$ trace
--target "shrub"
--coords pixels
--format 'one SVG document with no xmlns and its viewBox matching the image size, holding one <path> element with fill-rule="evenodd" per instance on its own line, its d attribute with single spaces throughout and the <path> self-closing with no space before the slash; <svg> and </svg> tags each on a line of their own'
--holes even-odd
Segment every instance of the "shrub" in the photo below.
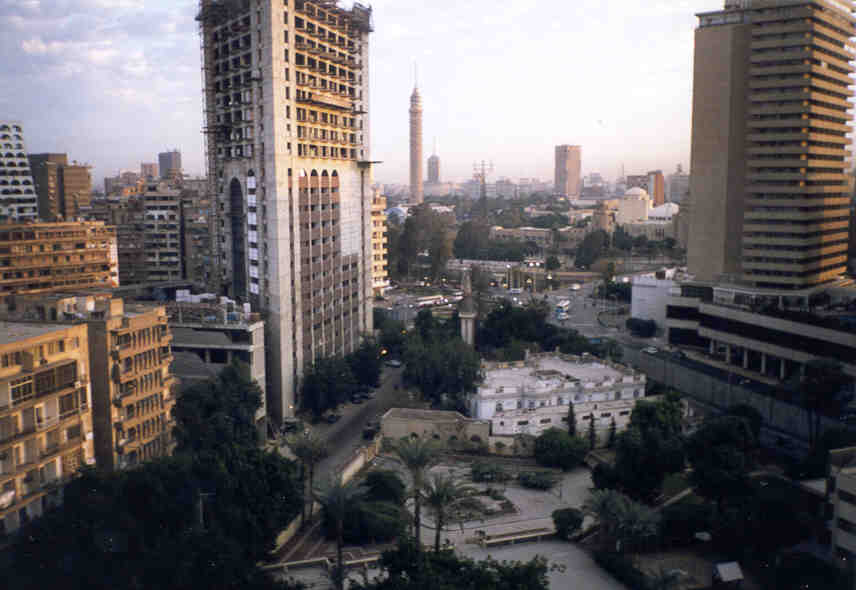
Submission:
<svg viewBox="0 0 856 590">
<path fill-rule="evenodd" d="M 662 509 L 661 534 L 663 541 L 670 544 L 685 545 L 693 542 L 695 532 L 710 531 L 713 523 L 713 508 L 704 504 L 694 504 L 679 502 Z"/>
<path fill-rule="evenodd" d="M 572 437 L 566 432 L 555 428 L 551 428 L 539 436 L 535 442 L 535 458 L 539 464 L 550 467 L 558 467 L 566 471 L 577 467 L 584 459 L 588 451 L 588 443 L 577 437 Z"/>
<path fill-rule="evenodd" d="M 540 490 L 547 490 L 552 488 L 558 482 L 558 478 L 554 474 L 547 472 L 521 472 L 518 477 L 518 481 L 523 487 Z"/>
<path fill-rule="evenodd" d="M 566 508 L 553 511 L 552 516 L 557 533 L 562 539 L 569 540 L 572 535 L 579 530 L 584 518 L 583 514 L 580 510 L 572 508 Z"/>
<path fill-rule="evenodd" d="M 618 489 L 620 484 L 619 478 L 613 467 L 604 463 L 598 463 L 592 471 L 591 476 L 593 484 L 596 489 Z"/>
<path fill-rule="evenodd" d="M 471 467 L 471 476 L 474 482 L 480 483 L 483 482 L 504 482 L 510 480 L 511 476 L 503 470 L 503 468 L 496 464 L 484 462 L 474 462 Z"/>
<path fill-rule="evenodd" d="M 611 574 L 622 583 L 633 590 L 648 590 L 650 585 L 644 573 L 637 569 L 630 558 L 622 554 L 609 551 L 597 551 L 594 555 L 594 559 L 598 565 Z"/>
<path fill-rule="evenodd" d="M 369 472 L 365 480 L 365 485 L 368 492 L 367 496 L 371 501 L 388 502 L 400 506 L 404 505 L 406 494 L 406 486 L 397 472 L 390 470 L 378 470 Z"/>
</svg>

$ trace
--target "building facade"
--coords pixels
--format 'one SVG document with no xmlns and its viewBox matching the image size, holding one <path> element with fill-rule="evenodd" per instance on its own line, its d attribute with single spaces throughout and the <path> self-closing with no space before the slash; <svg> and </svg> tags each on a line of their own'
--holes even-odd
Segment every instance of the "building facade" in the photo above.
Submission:
<svg viewBox="0 0 856 590">
<path fill-rule="evenodd" d="M 439 156 L 436 153 L 428 158 L 428 178 L 427 183 L 434 185 L 441 183 L 440 162 Z"/>
<path fill-rule="evenodd" d="M 410 108 L 409 112 L 410 122 L 410 204 L 416 205 L 422 203 L 424 199 L 424 185 L 422 162 L 423 153 L 422 102 L 418 87 L 414 87 L 410 100 Z"/>
<path fill-rule="evenodd" d="M 208 168 L 216 200 L 217 270 L 224 292 L 266 314 L 268 392 L 272 395 L 269 413 L 277 421 L 293 415 L 298 405 L 299 378 L 304 367 L 325 356 L 350 352 L 372 328 L 371 202 L 373 197 L 369 126 L 369 35 L 372 30 L 371 10 L 357 3 L 348 11 L 319 0 L 289 0 L 285 3 L 265 0 L 252 6 L 244 0 L 227 3 L 203 0 L 199 17 L 204 50 L 205 108 Z"/>
<path fill-rule="evenodd" d="M 0 267 L 2 274 L 0 281 L 0 302 L 12 294 L 43 293 L 91 288 L 110 288 L 119 286 L 118 254 L 115 229 L 99 221 L 80 222 L 9 224 L 0 227 Z"/>
<path fill-rule="evenodd" d="M 490 421 L 492 435 L 539 434 L 550 428 L 567 429 L 568 406 L 573 403 L 578 432 L 587 432 L 593 414 L 596 434 L 600 442 L 604 442 L 614 419 L 617 431 L 625 430 L 636 402 L 645 396 L 645 375 L 618 364 L 586 357 L 555 354 L 531 355 L 526 361 L 510 363 L 483 363 L 484 380 L 470 400 L 471 417 Z"/>
<path fill-rule="evenodd" d="M 92 181 L 89 166 L 73 163 L 69 165 L 67 154 L 45 154 L 28 154 L 29 161 L 38 198 L 39 218 L 44 221 L 73 220 L 91 208 Z"/>
<path fill-rule="evenodd" d="M 555 172 L 554 193 L 568 197 L 578 197 L 580 193 L 581 183 L 581 146 L 563 145 L 555 147 Z"/>
<path fill-rule="evenodd" d="M 95 464 L 87 328 L 84 324 L 71 326 L 43 323 L 21 323 L 0 321 L 0 448 L 0 540 L 62 502 L 62 487 L 82 466 Z"/>
<path fill-rule="evenodd" d="M 11 317 L 39 321 L 84 324 L 88 329 L 89 374 L 91 383 L 95 458 L 99 468 L 111 471 L 132 467 L 148 460 L 171 454 L 174 446 L 172 434 L 175 378 L 169 373 L 172 356 L 170 345 L 172 339 L 164 306 L 128 303 L 109 294 L 79 295 L 57 293 L 43 296 L 23 296 L 16 299 L 14 310 L 8 312 Z"/>
<path fill-rule="evenodd" d="M 16 122 L 7 122 L 0 120 L 0 221 L 35 221 L 38 217 L 38 202 L 24 141 L 24 134 L 21 124 Z"/>
<path fill-rule="evenodd" d="M 181 152 L 176 149 L 164 152 L 158 154 L 158 166 L 160 174 L 160 178 L 164 180 L 173 181 L 180 179 L 182 175 L 182 167 Z M 144 180 L 146 176 L 144 172 L 143 176 Z"/>
<path fill-rule="evenodd" d="M 148 182 L 154 181 L 159 178 L 159 163 L 144 163 L 146 162 L 140 164 L 140 168 L 141 170 L 140 174 L 142 179 Z"/>
<path fill-rule="evenodd" d="M 676 172 L 668 176 L 667 188 L 668 196 L 667 201 L 672 203 L 681 204 L 689 192 L 690 178 L 689 174 L 684 173 L 682 165 L 678 163 Z"/>
<path fill-rule="evenodd" d="M 725 275 L 762 288 L 799 290 L 831 281 L 845 272 L 848 233 L 847 150 L 852 130 L 849 98 L 853 96 L 853 51 L 850 40 L 856 33 L 851 0 L 810 0 L 783 2 L 760 0 L 727 1 L 724 10 L 701 13 L 695 39 L 691 193 L 694 198 L 688 257 L 689 269 L 699 280 L 716 280 Z"/>
<path fill-rule="evenodd" d="M 376 191 L 373 199 L 371 212 L 372 218 L 372 277 L 373 295 L 382 296 L 390 286 L 388 275 L 388 235 L 387 220 L 385 212 L 386 206 L 386 198 Z"/>
<path fill-rule="evenodd" d="M 256 411 L 255 420 L 260 442 L 267 439 L 267 420 L 265 386 L 266 381 L 264 323 L 258 314 L 245 313 L 233 304 L 227 304 L 178 301 L 166 305 L 172 341 L 173 363 L 170 371 L 179 381 L 182 388 L 213 377 L 235 360 L 242 362 L 248 367 L 250 377 L 257 382 L 263 393 L 261 407 Z M 189 354 L 196 358 L 187 360 L 184 356 Z"/>
</svg>

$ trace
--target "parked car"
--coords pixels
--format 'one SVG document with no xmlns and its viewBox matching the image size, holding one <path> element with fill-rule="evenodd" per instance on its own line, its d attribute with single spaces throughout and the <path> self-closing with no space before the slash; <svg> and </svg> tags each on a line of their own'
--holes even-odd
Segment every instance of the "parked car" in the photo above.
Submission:
<svg viewBox="0 0 856 590">
<path fill-rule="evenodd" d="M 326 419 L 329 424 L 333 424 L 340 420 L 343 417 L 339 414 L 329 414 Z"/>
<path fill-rule="evenodd" d="M 370 390 L 362 394 L 364 398 L 364 399 L 368 400 L 375 399 L 376 395 L 376 393 L 374 390 Z"/>
<path fill-rule="evenodd" d="M 386 364 L 389 367 L 395 368 L 399 368 L 403 365 L 401 361 L 396 359 L 394 359 L 387 361 Z"/>
<path fill-rule="evenodd" d="M 658 353 L 658 349 L 654 347 L 647 347 L 643 349 L 643 353 L 644 352 L 648 354 L 656 354 Z"/>
<path fill-rule="evenodd" d="M 350 399 L 351 403 L 356 404 L 362 404 L 364 400 L 363 396 L 360 394 L 353 394 Z"/>
</svg>

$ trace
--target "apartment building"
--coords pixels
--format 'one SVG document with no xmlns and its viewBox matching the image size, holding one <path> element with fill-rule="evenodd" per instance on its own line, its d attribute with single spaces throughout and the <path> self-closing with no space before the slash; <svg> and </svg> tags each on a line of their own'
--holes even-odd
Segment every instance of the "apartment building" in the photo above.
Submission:
<svg viewBox="0 0 856 590">
<path fill-rule="evenodd" d="M 174 359 L 171 369 L 172 373 L 180 382 L 182 388 L 214 377 L 235 360 L 242 362 L 248 367 L 250 376 L 264 392 L 266 384 L 264 323 L 258 313 L 246 313 L 230 301 L 218 302 L 214 297 L 212 302 L 177 301 L 166 305 L 170 330 L 173 339 L 172 348 Z M 261 407 L 256 412 L 255 420 L 260 442 L 266 441 L 267 432 L 267 418 L 266 401 L 263 396 Z"/>
<path fill-rule="evenodd" d="M 28 154 L 29 161 L 38 198 L 39 218 L 44 221 L 73 220 L 91 208 L 92 181 L 89 166 L 76 163 L 69 164 L 67 154 L 42 153 L 44 154 Z"/>
<path fill-rule="evenodd" d="M 0 301 L 6 300 L 11 294 L 41 293 L 92 288 L 109 288 L 119 286 L 118 254 L 115 229 L 99 221 L 69 222 L 9 224 L 0 226 Z"/>
<path fill-rule="evenodd" d="M 484 379 L 470 399 L 471 415 L 474 419 L 490 421 L 492 435 L 532 434 L 536 436 L 552 427 L 567 429 L 568 406 L 573 403 L 578 432 L 586 432 L 593 416 L 597 438 L 603 443 L 614 420 L 617 432 L 625 429 L 636 401 L 645 395 L 645 375 L 613 362 L 595 359 L 588 355 L 582 356 L 549 354 L 529 355 L 525 361 L 506 363 L 485 362 L 482 367 Z"/>
<path fill-rule="evenodd" d="M 798 290 L 833 281 L 845 272 L 847 258 L 849 196 L 846 171 L 852 124 L 853 68 L 854 4 L 849 0 L 726 0 L 724 10 L 700 13 L 695 38 L 695 54 L 691 168 L 692 216 L 688 252 L 689 271 L 702 281 L 716 281 L 724 277 L 761 288 Z"/>
<path fill-rule="evenodd" d="M 0 321 L 0 540 L 33 519 L 61 503 L 62 487 L 82 466 L 94 464 L 93 432 L 87 326 L 46 323 L 25 323 Z"/>
<path fill-rule="evenodd" d="M 154 458 L 171 454 L 174 446 L 172 436 L 175 380 L 170 371 L 172 338 L 164 306 L 139 303 L 128 303 L 107 293 L 81 294 L 56 293 L 48 295 L 16 297 L 15 309 L 7 312 L 11 318 L 38 321 L 84 324 L 88 327 L 88 344 L 93 416 L 94 448 L 97 465 L 106 470 L 124 469 Z"/>
<path fill-rule="evenodd" d="M 525 227 L 511 228 L 504 228 L 500 226 L 492 226 L 488 235 L 491 240 L 506 241 L 533 242 L 541 248 L 545 248 L 550 247 L 553 243 L 553 230 L 548 228 Z"/>
<path fill-rule="evenodd" d="M 379 191 L 375 191 L 371 209 L 372 221 L 372 267 L 373 295 L 382 296 L 389 287 L 388 268 L 388 241 L 387 220 L 385 212 L 386 208 L 386 197 L 382 196 Z"/>
<path fill-rule="evenodd" d="M 159 153 L 158 158 L 158 166 L 160 173 L 161 179 L 173 181 L 180 180 L 182 176 L 182 165 L 181 152 L 176 149 Z"/>
<path fill-rule="evenodd" d="M 0 120 L 0 221 L 35 221 L 38 217 L 38 202 L 24 141 L 24 134 L 21 124 L 16 122 L 7 122 Z"/>
<path fill-rule="evenodd" d="M 262 0 L 258 2 L 201 0 L 198 18 L 203 45 L 204 95 L 208 173 L 215 191 L 217 270 L 224 292 L 266 314 L 269 411 L 276 421 L 293 415 L 298 405 L 299 377 L 304 367 L 321 357 L 350 352 L 372 328 L 371 298 L 372 294 L 371 234 L 372 172 L 369 129 L 369 35 L 372 30 L 371 10 L 356 2 L 349 10 L 321 0 Z"/>
<path fill-rule="evenodd" d="M 205 190 L 192 189 L 184 188 L 180 194 L 180 245 L 182 264 L 182 277 L 206 288 L 214 288 L 212 282 L 215 277 L 213 266 L 215 241 L 213 237 L 214 227 L 214 219 L 212 215 L 212 204 L 210 198 Z"/>
</svg>

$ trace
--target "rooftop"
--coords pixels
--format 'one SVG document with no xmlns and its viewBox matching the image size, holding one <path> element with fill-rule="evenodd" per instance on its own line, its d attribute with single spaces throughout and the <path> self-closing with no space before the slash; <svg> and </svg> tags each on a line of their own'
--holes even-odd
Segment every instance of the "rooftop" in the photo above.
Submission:
<svg viewBox="0 0 856 590">
<path fill-rule="evenodd" d="M 400 408 L 392 408 L 383 415 L 383 419 L 422 420 L 437 422 L 447 422 L 451 420 L 471 420 L 456 411 L 444 411 Z"/>
<path fill-rule="evenodd" d="M 479 395 L 501 394 L 510 391 L 520 391 L 524 388 L 528 391 L 551 391 L 572 385 L 578 385 L 586 387 L 619 381 L 637 375 L 633 371 L 621 365 L 607 361 L 597 360 L 590 357 L 577 357 L 570 355 L 546 354 L 531 357 L 528 361 L 511 363 L 485 363 L 483 367 L 485 378 L 479 389 Z"/>
<path fill-rule="evenodd" d="M 69 329 L 68 325 L 41 322 L 37 323 L 11 322 L 0 321 L 0 345 L 5 345 L 20 341 L 39 337 L 54 332 Z"/>
</svg>

